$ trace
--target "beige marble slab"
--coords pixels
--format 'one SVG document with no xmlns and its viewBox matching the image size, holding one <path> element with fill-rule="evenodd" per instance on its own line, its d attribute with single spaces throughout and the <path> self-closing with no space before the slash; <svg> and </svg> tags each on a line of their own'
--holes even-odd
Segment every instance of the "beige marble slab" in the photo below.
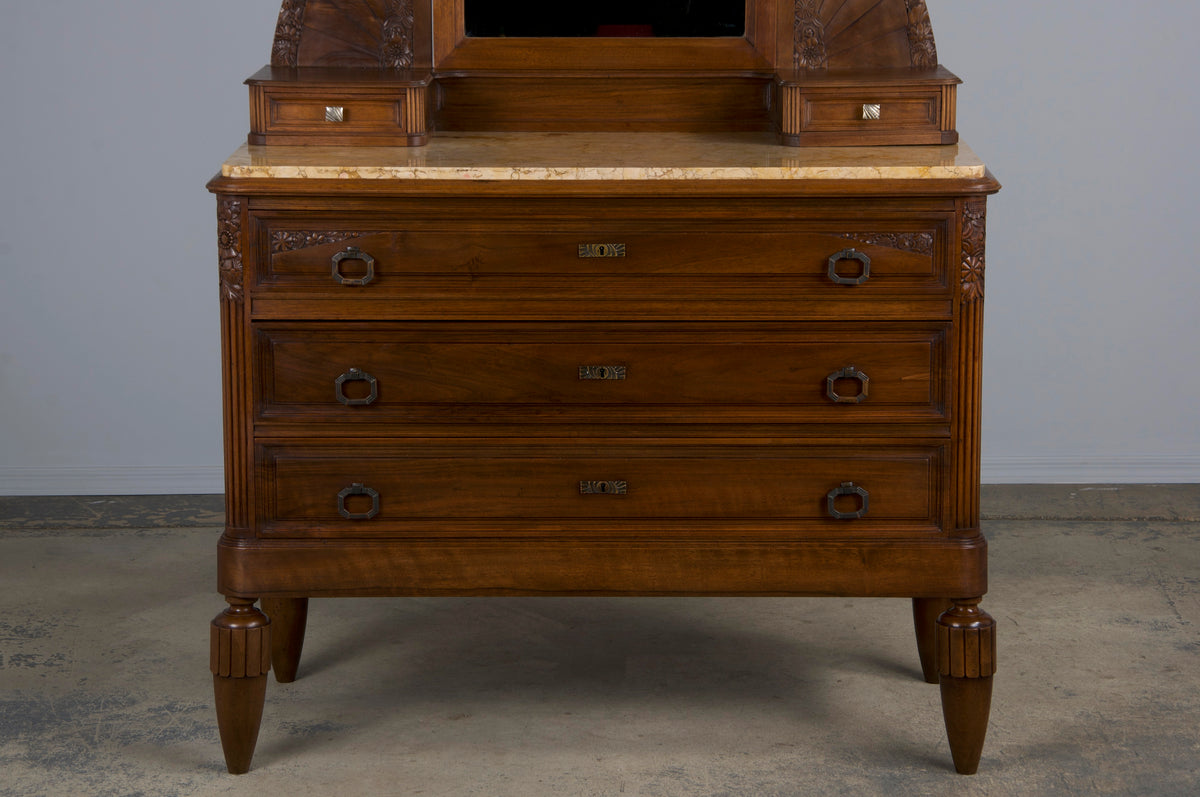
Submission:
<svg viewBox="0 0 1200 797">
<path fill-rule="evenodd" d="M 986 165 L 966 145 L 906 147 L 841 147 L 797 148 L 781 146 L 773 134 L 610 133 L 461 133 L 433 135 L 425 147 L 349 147 L 243 146 L 223 164 L 222 175 L 233 178 L 373 179 L 390 180 L 417 179 L 481 181 L 535 180 L 578 181 L 878 179 L 947 179 L 984 177 Z"/>
</svg>

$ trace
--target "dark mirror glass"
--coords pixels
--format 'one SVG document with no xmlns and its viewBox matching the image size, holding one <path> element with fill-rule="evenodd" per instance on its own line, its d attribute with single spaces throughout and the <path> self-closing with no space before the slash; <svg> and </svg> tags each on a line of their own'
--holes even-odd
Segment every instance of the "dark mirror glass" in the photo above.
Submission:
<svg viewBox="0 0 1200 797">
<path fill-rule="evenodd" d="M 727 37 L 745 35 L 745 0 L 616 0 L 588 3 L 565 3 L 560 0 L 464 0 L 465 35 L 473 37 Z"/>
</svg>

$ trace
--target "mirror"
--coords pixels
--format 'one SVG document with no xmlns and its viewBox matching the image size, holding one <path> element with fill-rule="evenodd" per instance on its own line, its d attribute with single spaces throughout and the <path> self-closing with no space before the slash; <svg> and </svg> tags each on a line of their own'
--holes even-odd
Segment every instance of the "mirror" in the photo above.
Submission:
<svg viewBox="0 0 1200 797">
<path fill-rule="evenodd" d="M 479 38 L 522 37 L 547 38 L 616 37 L 710 38 L 715 37 L 742 37 L 745 31 L 745 0 L 613 0 L 584 4 L 569 4 L 556 0 L 516 0 L 501 3 L 494 0 L 464 0 L 464 26 L 467 37 Z"/>
</svg>

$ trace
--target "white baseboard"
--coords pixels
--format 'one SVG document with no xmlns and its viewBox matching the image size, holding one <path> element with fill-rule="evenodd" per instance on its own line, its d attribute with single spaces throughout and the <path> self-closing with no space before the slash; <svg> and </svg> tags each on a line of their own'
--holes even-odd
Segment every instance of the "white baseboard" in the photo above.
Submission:
<svg viewBox="0 0 1200 797">
<path fill-rule="evenodd" d="M 223 468 L 219 466 L 160 466 L 153 467 L 0 467 L 0 496 L 147 495 L 178 494 L 220 494 L 224 492 Z"/>
<path fill-rule="evenodd" d="M 1200 455 L 1140 455 L 1106 456 L 1083 454 L 1071 456 L 1015 457 L 982 457 L 981 482 L 988 484 L 1133 484 L 1200 483 Z"/>
<path fill-rule="evenodd" d="M 224 492 L 223 469 L 219 466 L 163 466 L 156 467 L 0 467 L 0 496 L 218 494 Z M 1018 457 L 983 457 L 982 482 L 989 484 L 1023 484 L 1036 483 L 1089 484 L 1200 483 L 1200 455 L 1127 456 L 1111 457 L 1077 455 L 1072 456 Z"/>
</svg>

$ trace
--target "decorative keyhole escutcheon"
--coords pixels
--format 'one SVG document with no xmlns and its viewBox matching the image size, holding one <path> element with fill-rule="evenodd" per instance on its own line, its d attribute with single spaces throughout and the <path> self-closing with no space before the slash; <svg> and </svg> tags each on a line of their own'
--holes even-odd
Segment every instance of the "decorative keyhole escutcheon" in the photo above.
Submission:
<svg viewBox="0 0 1200 797">
<path fill-rule="evenodd" d="M 828 258 L 827 271 L 828 278 L 836 284 L 853 286 L 862 285 L 870 278 L 871 260 L 869 256 L 853 248 L 839 251 Z M 849 275 L 850 267 L 843 265 L 846 261 L 855 261 L 859 264 L 858 273 L 853 276 Z"/>
<path fill-rule="evenodd" d="M 838 487 L 830 491 L 827 495 L 827 507 L 828 513 L 832 518 L 840 520 L 852 520 L 864 517 L 869 512 L 869 494 L 867 490 L 851 482 L 844 482 Z M 845 497 L 850 497 L 857 500 L 858 508 L 854 511 L 838 510 L 838 500 Z"/>
<path fill-rule="evenodd" d="M 585 495 L 626 495 L 628 490 L 628 485 L 626 481 L 622 480 L 584 480 L 579 483 L 580 494 Z"/>
<path fill-rule="evenodd" d="M 356 247 L 350 247 L 332 256 L 332 277 L 341 285 L 349 287 L 358 287 L 368 285 L 374 278 L 374 272 L 375 260 L 371 255 Z M 343 274 L 343 265 L 345 261 L 364 263 L 365 272 L 361 276 L 350 277 Z"/>
</svg>

